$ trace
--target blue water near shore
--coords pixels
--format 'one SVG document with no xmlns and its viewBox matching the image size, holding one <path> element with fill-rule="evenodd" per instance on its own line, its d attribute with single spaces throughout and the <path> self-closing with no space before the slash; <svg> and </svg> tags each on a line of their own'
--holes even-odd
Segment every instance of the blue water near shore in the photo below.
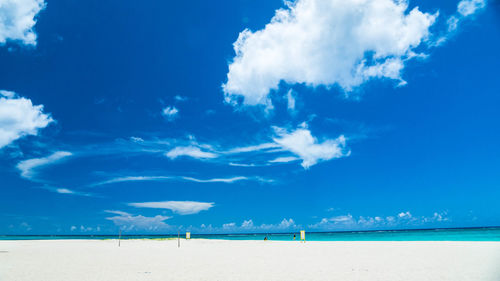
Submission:
<svg viewBox="0 0 500 281">
<path fill-rule="evenodd" d="M 306 232 L 306 241 L 500 241 L 500 227 L 493 227 L 491 228 L 438 229 L 414 230 L 396 230 L 374 231 L 331 232 Z M 288 241 L 293 240 L 294 233 L 275 233 L 245 234 L 219 234 L 207 235 L 209 234 L 198 235 L 193 233 L 190 238 L 211 239 L 238 240 L 262 240 L 267 236 L 269 240 L 282 241 Z M 46 240 L 69 239 L 116 239 L 118 235 L 0 235 L 0 240 Z M 122 239 L 148 239 L 177 238 L 177 235 L 122 235 Z M 300 238 L 300 234 L 295 232 L 297 241 Z M 184 238 L 184 234 L 180 237 Z"/>
</svg>

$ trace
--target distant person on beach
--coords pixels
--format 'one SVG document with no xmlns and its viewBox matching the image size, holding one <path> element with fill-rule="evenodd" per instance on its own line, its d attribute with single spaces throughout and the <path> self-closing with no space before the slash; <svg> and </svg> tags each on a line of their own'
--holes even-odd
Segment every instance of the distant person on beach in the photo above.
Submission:
<svg viewBox="0 0 500 281">
<path fill-rule="evenodd" d="M 265 236 L 264 241 L 268 240 L 267 236 Z"/>
<path fill-rule="evenodd" d="M 293 238 L 293 240 L 296 240 L 296 235 L 294 233 Z"/>
</svg>

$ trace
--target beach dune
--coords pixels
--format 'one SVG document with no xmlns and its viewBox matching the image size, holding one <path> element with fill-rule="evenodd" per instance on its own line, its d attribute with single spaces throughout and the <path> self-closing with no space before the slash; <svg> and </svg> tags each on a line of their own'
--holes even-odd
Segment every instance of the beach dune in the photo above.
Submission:
<svg viewBox="0 0 500 281">
<path fill-rule="evenodd" d="M 177 240 L 122 240 L 119 248 L 117 240 L 66 240 L 0 241 L 0 281 L 65 281 L 192 280 L 337 280 L 341 281 L 360 280 L 381 280 L 422 281 L 426 280 L 475 281 L 500 281 L 500 242 L 322 242 L 240 241 L 194 239 L 189 241 L 181 240 L 181 247 L 177 248 Z"/>
</svg>

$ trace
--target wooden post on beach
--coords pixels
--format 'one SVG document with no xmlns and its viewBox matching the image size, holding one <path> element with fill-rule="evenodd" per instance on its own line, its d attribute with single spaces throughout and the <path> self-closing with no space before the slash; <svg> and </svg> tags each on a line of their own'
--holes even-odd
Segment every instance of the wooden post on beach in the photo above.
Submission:
<svg viewBox="0 0 500 281">
<path fill-rule="evenodd" d="M 180 231 L 178 231 L 178 248 L 180 248 Z"/>
<path fill-rule="evenodd" d="M 119 248 L 121 244 L 121 228 L 119 231 L 119 240 L 118 238 L 119 242 L 119 246 L 118 244 Z"/>
<path fill-rule="evenodd" d="M 306 242 L 305 235 L 305 230 L 301 230 L 300 233 L 301 238 L 301 242 L 305 242 L 304 243 Z"/>
</svg>

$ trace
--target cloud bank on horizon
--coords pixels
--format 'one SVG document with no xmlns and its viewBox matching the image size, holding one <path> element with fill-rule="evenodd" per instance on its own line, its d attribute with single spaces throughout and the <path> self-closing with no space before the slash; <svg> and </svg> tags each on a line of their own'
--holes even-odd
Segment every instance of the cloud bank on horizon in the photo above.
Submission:
<svg viewBox="0 0 500 281">
<path fill-rule="evenodd" d="M 352 230 L 371 229 L 397 228 L 408 227 L 424 227 L 437 222 L 445 224 L 451 222 L 451 219 L 446 211 L 442 212 L 435 212 L 430 216 L 414 216 L 410 211 L 405 211 L 394 215 L 385 217 L 379 216 L 360 216 L 356 217 L 350 214 L 334 216 L 327 218 L 323 218 L 318 222 L 306 226 L 298 223 L 292 218 L 283 218 L 279 223 L 269 224 L 264 223 L 260 224 L 255 223 L 253 219 L 245 219 L 241 223 L 231 222 L 224 223 L 218 226 L 210 224 L 202 224 L 198 226 L 194 226 L 182 227 L 183 230 L 196 232 L 201 234 L 206 233 L 241 233 L 258 232 L 281 231 L 297 231 L 306 228 L 316 231 L 330 231 L 352 229 Z M 133 215 L 127 212 L 112 210 L 106 210 L 105 213 L 115 214 L 115 216 L 105 218 L 112 221 L 122 229 L 129 231 L 152 230 L 167 231 L 171 230 L 176 231 L 180 229 L 174 225 L 170 225 L 164 222 L 173 217 L 169 216 L 159 215 L 149 217 L 140 215 Z M 156 209 L 158 203 L 167 203 L 165 202 L 153 202 Z M 84 233 L 86 228 L 81 228 L 80 231 Z"/>
</svg>

